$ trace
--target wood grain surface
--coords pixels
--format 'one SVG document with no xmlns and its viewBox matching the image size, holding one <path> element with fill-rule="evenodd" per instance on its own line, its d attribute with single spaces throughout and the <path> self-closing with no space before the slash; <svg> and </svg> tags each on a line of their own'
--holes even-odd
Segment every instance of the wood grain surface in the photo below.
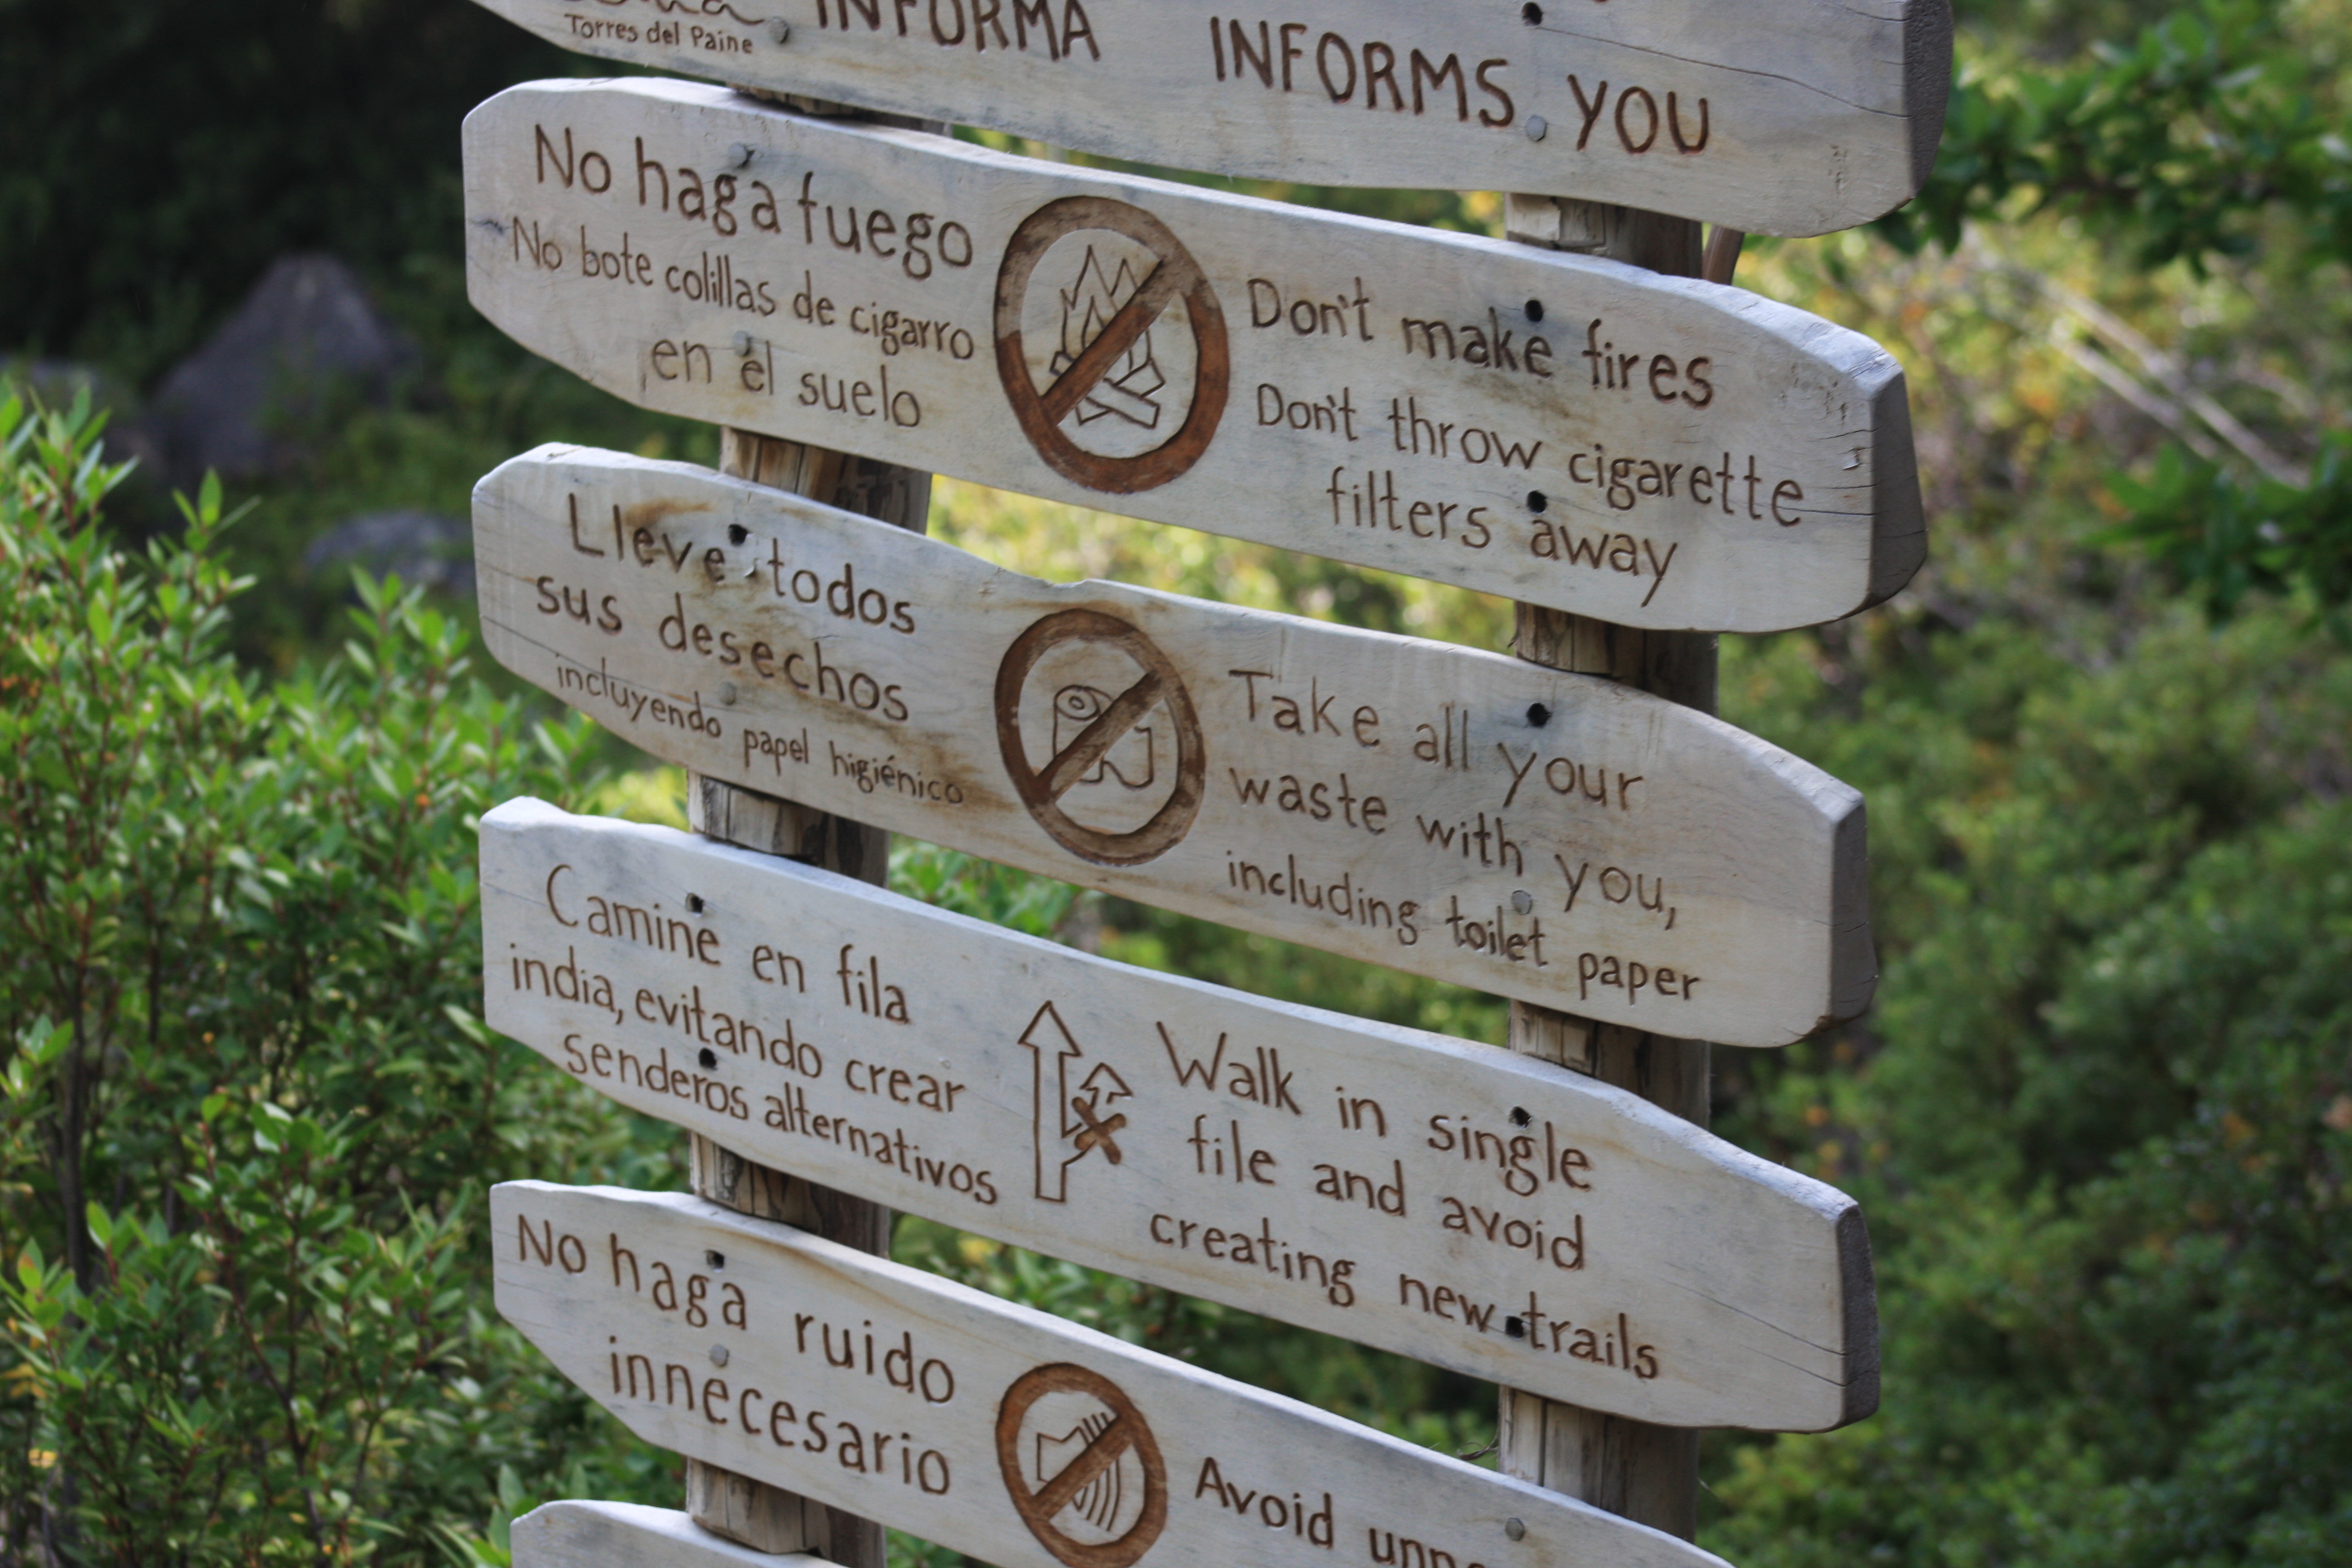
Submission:
<svg viewBox="0 0 2352 1568">
<path fill-rule="evenodd" d="M 1952 20 L 1947 0 L 1655 0 L 1627 4 L 1335 0 L 1267 16 L 1187 0 L 481 0 L 491 10 L 565 47 L 609 60 L 925 119 L 975 125 L 1138 162 L 1317 184 L 1507 189 L 1624 202 L 1769 234 L 1812 235 L 1864 223 L 1910 198 L 1927 175 L 1941 132 L 1950 73 Z"/>
<path fill-rule="evenodd" d="M 845 1568 L 887 1568 L 887 1541 L 881 1524 L 691 1458 L 687 1463 L 687 1511 L 698 1526 L 772 1553 L 812 1552 Z M 719 468 L 733 478 L 815 499 L 919 534 L 929 524 L 929 474 L 722 427 Z M 688 824 L 698 832 L 761 854 L 793 854 L 806 862 L 879 885 L 887 879 L 887 835 L 852 819 L 805 812 L 782 799 L 688 775 Z M 805 1182 L 796 1184 L 702 1137 L 691 1136 L 692 1192 L 753 1217 L 782 1221 L 868 1252 L 887 1256 L 894 1218 L 886 1207 Z"/>
<path fill-rule="evenodd" d="M 634 1504 L 605 1501 L 563 1500 L 545 1504 L 512 1522 L 510 1537 L 513 1568 L 819 1568 L 825 1559 L 805 1553 L 772 1554 L 729 1542 L 701 1528 L 685 1512 Z"/>
<path fill-rule="evenodd" d="M 1497 1468 L 1688 1540 L 1697 1531 L 1702 1431 L 1658 1425 L 1507 1386 L 1498 1389 Z M 1596 1020 L 1537 1004 L 1514 1001 L 1507 1033 L 1511 1048 L 1544 1060 L 1570 1064 L 1704 1127 L 1711 1115 L 1709 1043 Z M 1627 627 L 1524 603 L 1517 605 L 1513 652 L 1549 668 L 1601 675 L 1706 712 L 1717 711 L 1718 665 L 1716 638 L 1700 634 Z M 1580 248 L 1670 274 L 1686 275 L 1722 265 L 1727 283 L 1743 237 L 1718 229 L 1703 248 L 1696 223 L 1636 209 L 1513 194 L 1507 198 L 1507 234 L 1519 243 Z M 1875 1316 L 1867 1281 L 1859 1280 L 1848 1310 L 1865 1319 Z"/>
<path fill-rule="evenodd" d="M 466 121 L 468 289 L 475 305 L 520 342 L 615 395 L 667 413 L 1650 627 L 1763 632 L 1832 621 L 1885 597 L 1909 579 L 1926 548 L 1904 378 L 1895 360 L 1864 336 L 1744 290 L 1600 260 L 1003 155 L 933 135 L 797 116 L 709 86 L 643 81 L 532 83 L 493 97 Z"/>
<path fill-rule="evenodd" d="M 1345 1558 L 1509 1568 L 1713 1568 L 1721 1559 L 1644 1527 L 1041 1313 L 818 1239 L 781 1232 L 690 1196 L 509 1182 L 492 1193 L 498 1308 L 566 1375 L 646 1441 L 817 1498 L 1005 1568 L 1129 1568 L 1133 1564 L 1303 1568 Z"/>
<path fill-rule="evenodd" d="M 1585 1076 L 1478 1045 L 1273 1002 L 1089 956 L 805 868 L 525 800 L 507 803 L 482 819 L 486 1017 L 580 1082 L 635 1110 L 680 1124 L 761 1164 L 971 1231 L 1582 1405 L 1675 1424 L 1820 1430 L 1867 1415 L 1877 1394 L 1867 1239 L 1853 1200 Z"/>
<path fill-rule="evenodd" d="M 957 548 L 689 466 L 551 446 L 506 463 L 476 488 L 476 550 L 485 642 L 499 661 L 650 752 L 711 776 L 1059 878 L 1414 973 L 1693 1037 L 1777 1047 L 1863 1010 L 1874 987 L 1861 797 L 1819 770 L 1716 719 L 1598 678 L 1549 671 L 1503 656 L 1098 583 L 1054 586 L 994 567 Z"/>
</svg>

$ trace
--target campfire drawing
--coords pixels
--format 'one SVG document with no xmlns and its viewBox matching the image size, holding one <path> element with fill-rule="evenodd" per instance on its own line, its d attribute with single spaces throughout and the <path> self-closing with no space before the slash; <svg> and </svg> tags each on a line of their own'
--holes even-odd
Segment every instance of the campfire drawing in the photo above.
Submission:
<svg viewBox="0 0 2352 1568">
<path fill-rule="evenodd" d="M 1129 261 L 1122 258 L 1108 279 L 1096 248 L 1089 245 L 1073 288 L 1059 291 L 1063 309 L 1062 343 L 1050 363 L 1050 374 L 1062 376 L 1142 285 Z M 1167 383 L 1154 358 L 1151 330 L 1148 328 L 1072 411 L 1081 426 L 1110 415 L 1145 429 L 1156 428 L 1163 411 L 1156 395 Z"/>
</svg>

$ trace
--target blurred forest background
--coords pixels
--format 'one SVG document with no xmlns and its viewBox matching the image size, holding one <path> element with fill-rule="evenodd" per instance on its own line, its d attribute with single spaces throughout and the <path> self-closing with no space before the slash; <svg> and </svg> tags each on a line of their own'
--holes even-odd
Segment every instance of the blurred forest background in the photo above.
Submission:
<svg viewBox="0 0 2352 1568">
<path fill-rule="evenodd" d="M 473 657 L 463 526 L 473 480 L 529 446 L 558 438 L 713 463 L 716 432 L 626 408 L 509 344 L 465 303 L 457 131 L 472 104 L 516 80 L 597 72 L 458 0 L 0 1 L 0 353 L 14 388 L 0 409 L 0 1562 L 501 1563 L 509 1518 L 561 1495 L 677 1501 L 676 1469 L 562 1384 L 489 1308 L 484 1184 L 511 1176 L 682 1186 L 681 1136 L 596 1102 L 480 1025 L 470 818 L 511 794 L 676 822 L 682 785 Z M 1881 1414 L 1827 1436 L 1709 1436 L 1701 1541 L 1742 1567 L 2341 1563 L 2352 1521 L 2352 159 L 2345 90 L 2352 0 L 1961 0 L 1958 89 L 1930 189 L 1869 231 L 1750 246 L 1738 282 L 1877 337 L 1907 366 L 1932 530 L 1930 564 L 1887 606 L 1811 632 L 1723 639 L 1723 713 L 1866 793 L 1882 980 L 1872 1016 L 1783 1052 L 1717 1051 L 1717 1129 L 1863 1199 L 1877 1251 L 1886 1361 Z M 904 1220 L 899 1256 L 1457 1453 L 1492 1441 L 1493 1391 L 1412 1364 Z M 1489 647 L 1506 643 L 1507 606 L 1455 591 L 941 481 L 932 533 L 1041 576 L 1096 575 Z M 1342 1010 L 1497 1041 L 1501 1005 L 902 844 L 903 891 L 1124 958 Z M 328 291 L 344 276 L 371 300 L 357 374 L 273 417 L 262 447 L 209 456 L 205 352 L 266 275 Z M 1263 194 L 1463 229 L 1496 229 L 1496 196 L 1258 188 Z"/>
</svg>

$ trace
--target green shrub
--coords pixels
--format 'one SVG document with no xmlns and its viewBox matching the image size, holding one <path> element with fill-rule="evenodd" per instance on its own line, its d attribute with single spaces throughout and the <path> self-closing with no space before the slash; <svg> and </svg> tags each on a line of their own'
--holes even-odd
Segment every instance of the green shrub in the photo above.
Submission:
<svg viewBox="0 0 2352 1568">
<path fill-rule="evenodd" d="M 541 1477 L 574 1459 L 598 1466 L 608 1496 L 644 1491 L 656 1461 L 615 1447 L 609 1427 L 488 1312 L 488 1254 L 476 1231 L 484 1184 L 510 1175 L 606 1175 L 666 1185 L 668 1141 L 649 1139 L 480 1025 L 473 818 L 509 795 L 573 795 L 590 731 L 583 720 L 541 725 L 471 679 L 465 630 L 391 584 L 362 583 L 352 639 L 339 658 L 272 686 L 239 670 L 224 649 L 236 581 L 221 560 L 225 519 L 216 483 L 184 508 L 184 535 L 127 555 L 99 527 L 100 506 L 124 469 L 104 464 L 88 406 L 46 411 L 0 389 L 0 1247 L 10 1259 L 0 1415 L 0 1553 L 102 1563 L 431 1561 L 437 1521 L 486 1516 L 499 1464 Z"/>
</svg>

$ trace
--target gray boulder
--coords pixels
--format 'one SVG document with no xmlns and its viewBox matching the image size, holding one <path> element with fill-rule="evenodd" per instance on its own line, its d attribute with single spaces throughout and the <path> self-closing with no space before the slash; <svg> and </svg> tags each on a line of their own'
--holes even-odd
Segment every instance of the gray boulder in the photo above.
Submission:
<svg viewBox="0 0 2352 1568">
<path fill-rule="evenodd" d="M 29 390 L 51 408 L 69 409 L 79 396 L 87 395 L 92 410 L 109 415 L 103 439 L 104 457 L 109 463 L 134 459 L 143 468 L 154 468 L 160 461 L 160 453 L 142 424 L 134 417 L 135 399 L 98 366 L 76 361 L 36 359 L 20 355 L 0 354 L 0 378 Z"/>
<path fill-rule="evenodd" d="M 167 374 L 153 397 L 144 430 L 173 484 L 191 487 L 209 468 L 227 479 L 247 479 L 281 471 L 304 455 L 299 437 L 341 392 L 380 405 L 419 360 L 415 345 L 374 309 L 352 269 L 329 255 L 291 255 L 278 258 L 231 318 L 199 350 Z"/>
<path fill-rule="evenodd" d="M 88 395 L 94 408 L 122 411 L 130 402 L 104 372 L 95 365 L 75 361 L 32 358 L 21 355 L 0 354 L 0 376 L 31 390 L 50 406 L 69 407 L 79 395 Z"/>
<path fill-rule="evenodd" d="M 419 511 L 403 510 L 367 514 L 349 520 L 314 540 L 304 552 L 303 563 L 315 576 L 331 573 L 340 578 L 346 568 L 358 565 L 379 576 L 394 572 L 404 584 L 429 586 L 468 598 L 474 594 L 476 579 L 470 527 L 467 523 Z"/>
</svg>

